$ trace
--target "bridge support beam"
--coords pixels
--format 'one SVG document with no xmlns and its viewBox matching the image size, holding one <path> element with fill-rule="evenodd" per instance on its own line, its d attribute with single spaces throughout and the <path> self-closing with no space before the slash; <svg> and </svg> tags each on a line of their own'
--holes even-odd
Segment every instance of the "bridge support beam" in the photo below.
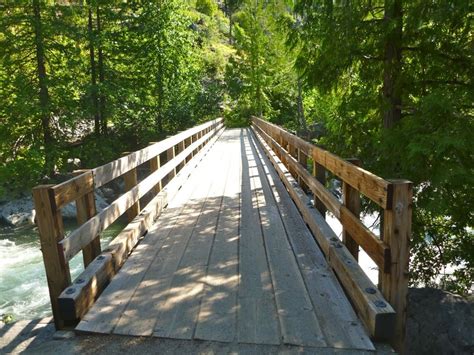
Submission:
<svg viewBox="0 0 474 355">
<path fill-rule="evenodd" d="M 380 287 L 383 294 L 396 311 L 396 317 L 395 334 L 391 345 L 400 353 L 404 353 L 405 334 L 406 330 L 407 300 L 409 276 L 408 272 L 409 260 L 409 244 L 411 236 L 412 214 L 412 183 L 404 180 L 390 180 L 391 186 L 391 201 L 390 208 L 384 210 L 382 240 L 386 242 L 390 247 L 391 255 L 391 266 L 388 273 L 380 273 Z"/>
<path fill-rule="evenodd" d="M 52 189 L 53 185 L 41 185 L 33 188 L 33 196 L 36 213 L 36 219 L 40 235 L 41 249 L 43 257 L 54 319 L 56 329 L 64 329 L 66 324 L 59 311 L 58 298 L 62 291 L 71 284 L 69 265 L 65 259 L 64 254 L 58 245 L 58 242 L 64 239 L 64 230 L 61 212 L 57 207 Z"/>
<path fill-rule="evenodd" d="M 355 189 L 347 183 L 343 181 L 342 187 L 343 191 L 343 203 L 359 220 L 361 207 L 361 202 L 360 193 Z M 359 245 L 355 241 L 350 234 L 343 225 L 343 242 L 346 246 L 349 251 L 354 257 L 358 261 Z M 347 161 L 359 167 L 361 164 L 360 160 L 356 158 L 347 159 Z"/>
</svg>

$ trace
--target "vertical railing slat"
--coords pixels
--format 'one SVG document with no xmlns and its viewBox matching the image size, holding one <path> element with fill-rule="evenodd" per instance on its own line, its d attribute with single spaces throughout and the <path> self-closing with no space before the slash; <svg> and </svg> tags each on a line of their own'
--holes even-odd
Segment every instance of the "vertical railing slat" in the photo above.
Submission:
<svg viewBox="0 0 474 355">
<path fill-rule="evenodd" d="M 64 230 L 62 218 L 60 210 L 56 207 L 55 200 L 51 189 L 52 185 L 43 185 L 33 188 L 33 196 L 36 213 L 36 219 L 39 231 L 41 247 L 48 284 L 52 308 L 56 329 L 62 329 L 66 326 L 60 313 L 57 299 L 63 290 L 71 284 L 71 279 L 69 266 L 64 257 L 64 253 L 60 249 L 57 243 L 64 238 Z"/>
<path fill-rule="evenodd" d="M 342 183 L 343 203 L 358 219 L 360 216 L 361 202 L 360 193 L 354 188 L 344 181 Z M 353 255 L 356 260 L 358 260 L 359 246 L 347 231 L 343 224 L 343 242 L 346 246 L 350 253 Z M 346 160 L 355 165 L 360 166 L 360 160 L 356 158 L 351 158 Z"/>
</svg>

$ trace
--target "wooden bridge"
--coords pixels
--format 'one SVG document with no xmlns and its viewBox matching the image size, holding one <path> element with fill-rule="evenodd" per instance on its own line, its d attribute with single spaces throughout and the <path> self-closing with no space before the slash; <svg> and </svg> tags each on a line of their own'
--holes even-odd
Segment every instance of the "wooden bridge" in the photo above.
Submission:
<svg viewBox="0 0 474 355">
<path fill-rule="evenodd" d="M 345 349 L 355 352 L 375 351 L 373 340 L 389 342 L 398 350 L 402 350 L 408 281 L 408 247 L 411 225 L 411 183 L 406 181 L 387 181 L 359 167 L 356 160 L 344 160 L 261 119 L 253 118 L 251 128 L 226 130 L 221 119 L 200 125 L 95 169 L 79 172 L 76 177 L 58 185 L 37 186 L 33 191 L 37 213 L 37 217 L 55 324 L 58 329 L 73 328 L 80 332 L 204 340 L 237 344 L 254 344 L 293 347 L 297 349 Z M 377 204 L 383 216 L 382 239 L 375 235 L 359 220 L 361 195 Z M 125 192 L 99 214 L 95 208 L 94 190 L 116 179 L 124 179 Z M 356 262 L 360 245 L 379 267 L 379 286 L 375 287 Z M 101 251 L 100 234 L 126 212 L 130 224 Z M 75 200 L 79 228 L 65 236 L 60 209 Z M 68 262 L 82 250 L 85 270 L 72 282 Z M 329 174 L 342 181 L 342 199 L 336 198 L 325 186 Z M 338 218 L 344 228 L 341 240 L 324 220 L 327 210 Z M 139 182 L 137 169 L 146 169 L 149 175 Z"/>
</svg>

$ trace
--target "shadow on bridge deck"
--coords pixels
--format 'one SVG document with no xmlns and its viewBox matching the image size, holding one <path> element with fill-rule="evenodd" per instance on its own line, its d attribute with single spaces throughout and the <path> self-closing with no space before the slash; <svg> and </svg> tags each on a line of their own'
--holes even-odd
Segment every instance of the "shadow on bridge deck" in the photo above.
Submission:
<svg viewBox="0 0 474 355">
<path fill-rule="evenodd" d="M 91 309 L 77 326 L 76 331 L 91 333 L 114 334 L 228 343 L 229 349 L 248 344 L 275 347 L 291 346 L 307 348 L 345 349 L 371 351 L 376 350 L 287 192 L 250 130 L 226 130 L 190 176 L 175 198 L 168 206 Z"/>
</svg>

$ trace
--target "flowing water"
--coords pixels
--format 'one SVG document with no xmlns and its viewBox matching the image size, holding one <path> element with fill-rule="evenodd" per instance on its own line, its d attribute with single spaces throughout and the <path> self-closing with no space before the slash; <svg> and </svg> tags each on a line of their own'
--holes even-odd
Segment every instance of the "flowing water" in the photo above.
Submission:
<svg viewBox="0 0 474 355">
<path fill-rule="evenodd" d="M 0 227 L 0 321 L 4 315 L 11 315 L 14 320 L 41 318 L 51 315 L 51 311 L 47 283 L 43 263 L 38 233 L 36 228 L 29 226 L 17 228 Z M 104 247 L 124 226 L 123 222 L 114 223 L 102 234 L 101 241 Z M 73 280 L 83 269 L 82 254 L 80 253 L 70 261 L 71 276 Z M 71 223 L 66 222 L 65 227 L 66 231 L 72 230 L 75 226 Z"/>
</svg>

